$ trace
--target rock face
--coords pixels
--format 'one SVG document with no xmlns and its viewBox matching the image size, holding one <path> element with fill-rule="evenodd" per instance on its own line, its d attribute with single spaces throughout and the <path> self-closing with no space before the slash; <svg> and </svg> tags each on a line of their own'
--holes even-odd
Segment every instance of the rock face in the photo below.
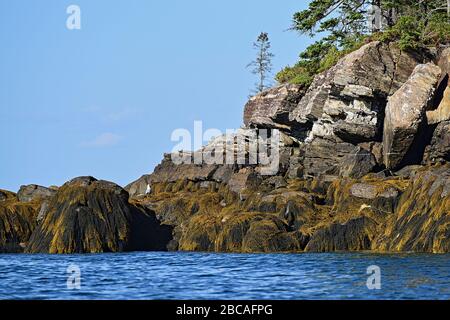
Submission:
<svg viewBox="0 0 450 320">
<path fill-rule="evenodd" d="M 446 48 L 441 54 L 438 64 L 442 71 L 441 77 L 433 103 L 433 109 L 427 111 L 427 116 L 428 124 L 437 124 L 441 122 L 450 120 L 450 80 L 449 82 L 450 74 L 450 48 Z"/>
<path fill-rule="evenodd" d="M 42 186 L 34 185 L 28 185 L 26 186 L 21 186 L 21 187 L 17 194 L 19 201 L 24 202 L 30 202 L 34 200 L 36 200 L 48 198 L 52 197 L 56 192 L 57 191 Z"/>
<path fill-rule="evenodd" d="M 375 157 L 372 153 L 364 149 L 359 147 L 354 154 L 350 154 L 345 157 L 342 161 L 340 165 L 340 176 L 346 178 L 344 177 L 357 178 L 361 178 L 373 171 L 377 164 Z"/>
<path fill-rule="evenodd" d="M 244 123 L 247 127 L 266 128 L 276 128 L 290 132 L 293 128 L 293 123 L 289 121 L 289 114 L 297 105 L 301 98 L 305 94 L 305 89 L 298 85 L 289 84 L 285 85 L 282 85 L 266 91 L 251 98 L 246 105 L 244 109 Z"/>
<path fill-rule="evenodd" d="M 433 136 L 431 143 L 425 150 L 424 163 L 434 163 L 439 162 L 450 161 L 450 121 L 446 121 L 440 123 L 435 130 Z"/>
<path fill-rule="evenodd" d="M 365 124 L 369 130 L 359 135 L 362 139 L 371 139 L 373 131 L 377 131 L 379 127 L 377 116 L 377 111 L 384 106 L 382 99 L 392 94 L 408 79 L 416 65 L 424 60 L 422 56 L 402 52 L 393 45 L 385 45 L 379 42 L 372 42 L 345 57 L 327 72 L 317 77 L 306 94 L 291 114 L 290 118 L 302 123 L 307 121 L 326 120 L 334 123 L 336 119 L 351 124 Z"/>
<path fill-rule="evenodd" d="M 439 99 L 440 102 L 436 110 L 427 111 L 426 115 L 427 115 L 428 124 L 436 124 L 441 122 L 450 120 L 450 84 L 444 88 L 440 88 L 438 89 L 443 90 L 442 95 Z M 448 82 L 448 74 L 444 81 Z"/>
<path fill-rule="evenodd" d="M 290 120 L 303 125 L 308 134 L 305 156 L 305 173 L 309 176 L 316 176 L 324 174 L 338 174 L 340 163 L 344 157 L 351 156 L 357 152 L 356 145 L 368 142 L 381 142 L 385 108 L 389 96 L 395 92 L 406 82 L 416 66 L 426 60 L 422 55 L 401 52 L 395 45 L 388 45 L 377 42 L 372 42 L 345 57 L 328 71 L 316 77 L 313 83 L 297 106 L 290 114 Z"/>
<path fill-rule="evenodd" d="M 389 100 L 386 110 L 386 116 L 384 124 L 383 151 L 384 149 L 384 162 L 387 168 L 392 169 L 397 169 L 403 164 L 408 162 L 408 157 L 416 157 L 422 151 L 413 143 L 418 143 L 417 139 L 420 139 L 420 132 L 421 127 L 424 123 L 425 113 L 433 98 L 436 86 L 441 75 L 441 69 L 437 66 L 433 64 L 425 64 L 417 66 L 411 77 Z"/>
<path fill-rule="evenodd" d="M 164 250 L 171 239 L 171 231 L 169 227 L 160 225 L 153 213 L 142 208 L 128 203 L 128 193 L 117 185 L 104 181 L 98 181 L 91 177 L 81 177 L 70 181 L 60 188 L 50 202 L 47 215 L 32 234 L 26 251 L 30 253 L 89 253 L 135 251 Z"/>
</svg>

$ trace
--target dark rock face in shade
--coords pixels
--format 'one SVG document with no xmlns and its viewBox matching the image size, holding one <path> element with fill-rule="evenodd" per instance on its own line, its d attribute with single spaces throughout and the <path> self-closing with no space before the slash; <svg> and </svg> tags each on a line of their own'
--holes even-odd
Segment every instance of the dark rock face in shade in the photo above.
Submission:
<svg viewBox="0 0 450 320">
<path fill-rule="evenodd" d="M 440 123 L 439 123 L 434 132 L 432 140 L 430 145 L 426 147 L 425 152 L 424 163 L 434 164 L 433 163 L 441 162 L 450 161 L 450 121 L 445 121 Z"/>
<path fill-rule="evenodd" d="M 377 164 L 375 157 L 372 153 L 359 147 L 354 151 L 357 151 L 353 154 L 347 155 L 340 164 L 340 176 L 342 177 L 359 178 L 363 177 L 374 170 Z"/>
<path fill-rule="evenodd" d="M 171 228 L 160 224 L 154 213 L 139 206 L 132 205 L 128 201 L 128 193 L 120 187 L 110 182 L 98 181 L 91 177 L 82 177 L 74 179 L 62 186 L 51 200 L 48 206 L 48 211 L 45 217 L 33 233 L 26 249 L 28 253 L 92 253 L 134 251 L 167 250 L 167 245 L 171 239 Z"/>
</svg>

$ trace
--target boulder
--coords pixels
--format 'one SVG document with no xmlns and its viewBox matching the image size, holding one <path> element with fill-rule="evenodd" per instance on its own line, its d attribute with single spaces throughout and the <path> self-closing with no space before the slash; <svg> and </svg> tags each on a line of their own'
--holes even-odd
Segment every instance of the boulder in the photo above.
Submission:
<svg viewBox="0 0 450 320">
<path fill-rule="evenodd" d="M 448 48 L 442 50 L 439 55 L 438 64 L 438 65 L 441 69 L 443 73 L 441 78 L 441 82 L 445 77 L 450 74 L 450 48 L 446 47 Z"/>
<path fill-rule="evenodd" d="M 90 253 L 136 251 L 165 250 L 172 237 L 171 228 L 160 224 L 154 213 L 139 206 L 130 204 L 128 200 L 129 195 L 125 190 L 113 183 L 105 181 L 99 181 L 91 177 L 81 177 L 72 180 L 62 186 L 50 200 L 46 213 L 41 222 L 31 235 L 26 251 L 30 253 Z"/>
<path fill-rule="evenodd" d="M 425 125 L 426 127 L 425 113 L 433 97 L 437 83 L 441 74 L 441 69 L 433 64 L 430 63 L 417 66 L 408 81 L 396 92 L 392 96 L 389 100 L 386 110 L 383 141 L 384 163 L 388 169 L 397 169 L 406 164 L 414 164 L 409 162 L 417 161 L 417 157 L 423 154 L 424 142 L 420 140 L 424 137 L 419 130 Z"/>
<path fill-rule="evenodd" d="M 301 98 L 304 94 L 305 90 L 302 86 L 291 84 L 285 84 L 265 91 L 251 98 L 244 107 L 244 123 L 246 127 L 278 129 L 285 131 L 291 131 L 292 124 L 289 120 L 289 114 L 297 105 Z"/>
<path fill-rule="evenodd" d="M 383 166 L 383 146 L 382 142 L 368 142 L 364 143 L 361 143 L 357 145 L 368 151 L 374 155 L 376 162 L 379 167 Z"/>
<path fill-rule="evenodd" d="M 289 179 L 293 179 L 302 178 L 304 174 L 304 168 L 301 162 L 299 161 L 300 159 L 296 157 L 292 157 L 294 158 L 291 158 L 290 163 L 286 176 Z"/>
<path fill-rule="evenodd" d="M 263 185 L 266 186 L 270 187 L 272 189 L 278 189 L 287 187 L 287 183 L 285 179 L 281 176 L 273 176 L 269 178 L 268 177 L 265 181 L 264 179 Z"/>
<path fill-rule="evenodd" d="M 251 168 L 244 168 L 239 171 L 233 174 L 228 182 L 228 186 L 230 190 L 238 194 L 245 190 L 249 188 L 254 188 L 258 186 L 262 181 L 261 177 Z"/>
<path fill-rule="evenodd" d="M 43 201 L 40 207 L 39 212 L 36 219 L 39 224 L 42 220 L 44 220 L 47 214 L 49 206 L 49 201 L 47 200 L 45 201 Z"/>
<path fill-rule="evenodd" d="M 358 148 L 353 144 L 342 142 L 337 142 L 336 140 L 320 138 L 315 138 L 314 140 L 306 144 L 305 149 L 305 154 L 303 166 L 304 166 L 304 175 L 307 177 L 315 177 L 323 175 L 332 175 L 339 176 L 340 166 L 345 158 L 353 156 L 358 152 Z"/>
<path fill-rule="evenodd" d="M 217 169 L 217 165 L 201 164 L 194 164 L 194 153 L 185 153 L 184 157 L 191 159 L 188 163 L 178 164 L 174 163 L 172 159 L 172 154 L 165 154 L 162 163 L 156 167 L 151 177 L 151 182 L 173 182 L 185 179 L 195 181 L 203 181 L 211 179 L 213 175 Z"/>
<path fill-rule="evenodd" d="M 339 166 L 340 169 L 339 174 L 340 177 L 349 178 L 353 178 L 357 179 L 361 178 L 371 172 L 375 169 L 377 165 L 375 157 L 372 153 L 360 147 L 355 150 L 356 152 L 354 154 L 350 154 L 345 157 L 344 158 Z"/>
<path fill-rule="evenodd" d="M 406 166 L 399 170 L 394 173 L 395 176 L 400 177 L 404 179 L 413 179 L 417 173 L 423 167 L 420 165 L 408 165 L 410 166 Z"/>
<path fill-rule="evenodd" d="M 426 147 L 424 158 L 424 162 L 429 164 L 446 161 L 450 161 L 450 121 L 446 121 L 440 123 L 436 128 L 433 135 L 432 140 L 430 145 Z"/>
<path fill-rule="evenodd" d="M 51 197 L 56 193 L 55 190 L 50 189 L 45 187 L 32 184 L 31 185 L 21 186 L 20 189 L 17 194 L 19 201 L 24 202 L 30 202 L 34 200 L 43 199 Z"/>
</svg>

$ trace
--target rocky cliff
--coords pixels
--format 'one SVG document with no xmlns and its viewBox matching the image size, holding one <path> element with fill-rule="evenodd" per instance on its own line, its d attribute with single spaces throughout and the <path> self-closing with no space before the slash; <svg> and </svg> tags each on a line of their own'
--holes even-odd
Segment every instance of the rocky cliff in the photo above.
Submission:
<svg viewBox="0 0 450 320">
<path fill-rule="evenodd" d="M 219 137 L 197 152 L 205 153 L 212 149 L 238 153 L 239 141 L 248 141 L 251 129 L 280 129 L 280 162 L 277 174 L 269 176 L 262 175 L 260 166 L 248 163 L 249 153 L 244 154 L 245 161 L 225 164 L 175 164 L 168 153 L 152 174 L 144 176 L 126 187 L 135 201 L 155 211 L 160 220 L 174 227 L 174 245 L 180 250 L 235 252 L 314 252 L 366 250 L 385 251 L 449 252 L 450 189 L 450 156 L 450 104 L 449 95 L 450 49 L 442 48 L 403 53 L 395 44 L 371 42 L 340 60 L 333 68 L 317 76 L 309 88 L 289 84 L 276 87 L 251 98 L 244 109 L 244 127 L 233 136 Z M 195 154 L 186 153 L 182 156 L 194 160 Z"/>
<path fill-rule="evenodd" d="M 176 250 L 232 252 L 317 252 L 370 250 L 384 252 L 450 252 L 450 48 L 441 47 L 413 52 L 402 52 L 395 44 L 371 42 L 343 58 L 332 68 L 316 77 L 309 88 L 290 84 L 278 86 L 251 98 L 244 108 L 244 127 L 232 135 L 218 137 L 196 152 L 181 152 L 175 156 L 186 160 L 182 165 L 173 161 L 175 155 L 166 154 L 152 174 L 145 175 L 123 189 L 114 184 L 86 177 L 74 179 L 58 189 L 48 189 L 36 186 L 23 187 L 17 195 L 4 191 L 0 192 L 0 250 L 14 252 L 22 251 L 60 253 L 87 252 L 111 252 L 135 250 Z M 243 142 L 251 142 L 254 132 L 277 128 L 281 134 L 276 136 L 279 155 L 276 171 L 267 176 L 262 165 L 251 161 L 251 148 L 241 149 Z M 234 160 L 226 163 L 193 163 L 198 154 L 204 156 L 232 154 Z"/>
</svg>

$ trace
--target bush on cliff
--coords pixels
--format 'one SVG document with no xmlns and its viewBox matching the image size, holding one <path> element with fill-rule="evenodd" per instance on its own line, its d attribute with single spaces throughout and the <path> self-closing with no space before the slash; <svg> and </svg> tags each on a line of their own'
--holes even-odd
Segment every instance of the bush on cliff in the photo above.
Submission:
<svg viewBox="0 0 450 320">
<path fill-rule="evenodd" d="M 353 1 L 347 0 L 336 1 L 322 0 L 313 0 L 307 9 L 294 14 L 292 30 L 311 36 L 318 34 L 326 34 L 323 38 L 310 46 L 300 54 L 300 60 L 292 67 L 288 66 L 281 70 L 275 77 L 279 83 L 291 83 L 309 86 L 316 75 L 332 67 L 345 55 L 359 48 L 369 40 L 379 40 L 385 42 L 397 42 L 401 50 L 416 50 L 422 48 L 450 42 L 450 27 L 449 18 L 442 5 L 439 1 L 430 1 L 425 4 L 415 1 L 396 1 L 382 0 L 373 2 L 362 0 Z M 374 25 L 369 29 L 367 22 L 370 17 L 369 13 L 372 5 L 381 7 L 382 18 L 386 20 L 384 27 Z"/>
<path fill-rule="evenodd" d="M 412 16 L 407 16 L 401 17 L 397 23 L 391 28 L 380 34 L 375 36 L 374 38 L 378 38 L 384 42 L 397 42 L 401 50 L 415 50 L 429 46 L 435 46 L 439 44 L 450 42 L 450 23 L 448 23 L 447 16 L 442 14 L 435 15 L 427 24 L 423 21 L 419 20 Z"/>
</svg>

